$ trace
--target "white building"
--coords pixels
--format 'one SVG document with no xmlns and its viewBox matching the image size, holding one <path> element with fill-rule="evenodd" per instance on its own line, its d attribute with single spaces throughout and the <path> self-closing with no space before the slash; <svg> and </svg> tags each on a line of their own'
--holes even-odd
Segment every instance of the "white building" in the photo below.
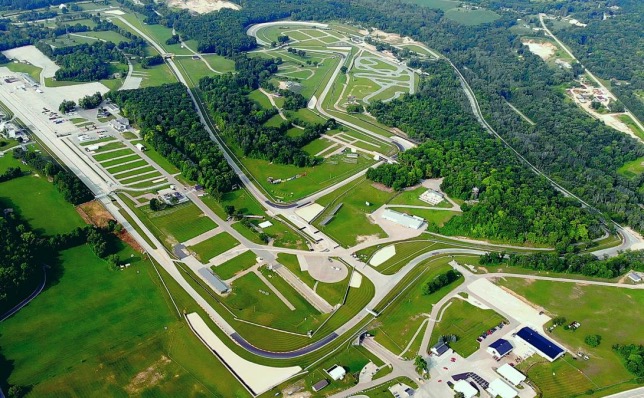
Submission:
<svg viewBox="0 0 644 398">
<path fill-rule="evenodd" d="M 459 392 L 463 394 L 464 398 L 471 398 L 477 395 L 478 391 L 468 382 L 465 380 L 458 380 L 454 385 L 454 391 Z"/>
<path fill-rule="evenodd" d="M 512 385 L 517 386 L 521 384 L 522 382 L 526 380 L 526 376 L 517 370 L 512 366 L 506 363 L 500 367 L 496 370 L 498 374 L 502 376 L 505 380 L 509 381 Z"/>
<path fill-rule="evenodd" d="M 496 379 L 490 383 L 487 390 L 490 394 L 493 397 L 510 398 L 514 398 L 518 395 L 517 391 L 500 379 Z"/>
<path fill-rule="evenodd" d="M 134 146 L 140 151 L 145 151 L 146 149 L 146 148 L 143 144 L 139 143 L 138 143 Z"/>
<path fill-rule="evenodd" d="M 124 118 L 117 118 L 110 121 L 109 124 L 118 131 L 120 132 L 124 131 L 128 129 L 130 125 L 128 119 Z"/>
<path fill-rule="evenodd" d="M 424 225 L 425 221 L 423 218 L 402 213 L 389 209 L 385 209 L 382 215 L 382 218 L 393 222 L 403 226 L 407 228 L 414 229 L 418 230 Z"/>
<path fill-rule="evenodd" d="M 338 380 L 342 380 L 346 374 L 346 370 L 342 367 L 337 365 L 334 365 L 334 366 L 327 370 L 327 372 L 332 379 L 337 381 Z"/>
<path fill-rule="evenodd" d="M 443 201 L 445 196 L 441 193 L 431 189 L 428 189 L 428 190 L 421 194 L 419 198 L 422 201 L 427 203 L 431 205 L 436 205 Z"/>
</svg>

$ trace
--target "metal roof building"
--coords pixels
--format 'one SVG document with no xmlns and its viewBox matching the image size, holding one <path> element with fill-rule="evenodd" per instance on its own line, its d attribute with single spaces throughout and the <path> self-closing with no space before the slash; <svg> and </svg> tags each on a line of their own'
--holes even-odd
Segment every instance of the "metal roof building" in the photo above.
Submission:
<svg viewBox="0 0 644 398">
<path fill-rule="evenodd" d="M 402 213 L 386 208 L 382 214 L 382 218 L 396 223 L 408 228 L 413 229 L 420 229 L 423 225 L 425 221 L 423 218 Z"/>
<path fill-rule="evenodd" d="M 526 376 L 522 373 L 517 370 L 511 365 L 506 363 L 500 367 L 495 371 L 512 384 L 518 386 L 522 382 L 526 380 Z"/>
<path fill-rule="evenodd" d="M 535 349 L 539 355 L 552 362 L 562 356 L 566 351 L 548 339 L 529 327 L 524 327 L 517 332 L 516 336 L 527 344 Z"/>
<path fill-rule="evenodd" d="M 465 398 L 471 398 L 477 395 L 478 394 L 478 390 L 473 387 L 470 383 L 465 380 L 458 380 L 454 385 L 454 391 L 462 393 Z"/>
<path fill-rule="evenodd" d="M 203 268 L 198 270 L 198 272 L 208 283 L 217 293 L 222 294 L 228 292 L 229 286 L 215 275 L 207 268 Z"/>
<path fill-rule="evenodd" d="M 438 356 L 440 356 L 449 350 L 449 346 L 443 342 L 438 342 L 436 345 L 431 348 L 431 352 Z"/>
<path fill-rule="evenodd" d="M 492 381 L 489 386 L 487 390 L 490 394 L 493 397 L 510 398 L 514 398 L 518 395 L 517 391 L 500 379 L 495 379 L 497 380 Z"/>
</svg>

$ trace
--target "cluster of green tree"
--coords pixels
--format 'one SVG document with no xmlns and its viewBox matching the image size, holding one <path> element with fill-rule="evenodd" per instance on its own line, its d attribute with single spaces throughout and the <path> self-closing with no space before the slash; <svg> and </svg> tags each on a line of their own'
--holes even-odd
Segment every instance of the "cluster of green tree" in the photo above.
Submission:
<svg viewBox="0 0 644 398">
<path fill-rule="evenodd" d="M 390 164 L 368 170 L 367 177 L 397 190 L 417 184 L 423 178 L 444 178 L 441 188 L 450 196 L 464 200 L 477 199 L 475 204 L 464 203 L 461 207 L 463 212 L 462 217 L 454 217 L 440 229 L 441 233 L 516 242 L 525 242 L 568 245 L 574 242 L 592 239 L 601 233 L 598 221 L 572 201 L 564 197 L 549 185 L 548 181 L 537 176 L 521 164 L 509 149 L 486 133 L 467 110 L 467 100 L 453 71 L 445 61 L 432 63 L 431 75 L 421 81 L 418 93 L 385 103 L 375 102 L 368 109 L 382 123 L 400 128 L 413 138 L 426 142 L 399 155 L 399 164 Z"/>
<path fill-rule="evenodd" d="M 636 27 L 644 26 L 644 3 L 640 3 L 637 9 L 620 11 L 614 18 L 589 20 L 587 26 L 582 29 L 572 26 L 554 32 L 558 37 L 568 45 L 584 66 L 603 79 L 612 81 L 612 90 L 640 120 L 644 120 L 644 101 L 636 94 L 644 90 L 644 58 L 639 50 L 644 47 L 644 38 L 641 33 Z"/>
<path fill-rule="evenodd" d="M 346 111 L 349 113 L 360 113 L 364 112 L 364 108 L 363 105 L 359 104 L 351 104 L 346 107 Z"/>
<path fill-rule="evenodd" d="M 186 89 L 182 84 L 177 83 L 141 89 L 110 92 L 107 96 L 120 106 L 123 114 L 137 124 L 146 142 L 178 168 L 186 178 L 198 182 L 209 192 L 217 197 L 226 192 L 230 191 L 238 179 L 227 163 L 217 145 L 212 141 L 200 122 L 195 109 Z"/>
<path fill-rule="evenodd" d="M 634 345 L 636 344 L 624 345 L 616 344 L 611 348 L 626 362 L 626 368 L 632 373 L 637 376 L 637 383 L 644 383 L 644 345 Z"/>
<path fill-rule="evenodd" d="M 12 61 L 8 58 L 2 53 L 0 53 L 0 65 L 3 65 L 8 63 Z"/>
<path fill-rule="evenodd" d="M 428 282 L 422 286 L 422 292 L 425 296 L 433 293 L 450 284 L 458 279 L 461 275 L 457 271 L 453 270 L 450 270 L 446 272 L 437 276 L 433 280 Z"/>
<path fill-rule="evenodd" d="M 145 69 L 149 68 L 153 66 L 162 64 L 164 63 L 164 59 L 161 55 L 157 54 L 156 55 L 148 57 L 143 58 L 141 61 L 141 66 Z"/>
<path fill-rule="evenodd" d="M 3 182 L 11 180 L 22 176 L 23 175 L 23 171 L 18 167 L 9 167 L 4 173 L 0 174 L 0 182 Z"/>
<path fill-rule="evenodd" d="M 79 100 L 79 106 L 84 109 L 94 109 L 98 107 L 102 102 L 103 101 L 103 97 L 101 93 L 99 92 L 94 93 L 96 94 L 85 96 Z"/>
<path fill-rule="evenodd" d="M 31 10 L 39 8 L 49 7 L 50 6 L 70 3 L 74 1 L 80 1 L 78 0 L 17 0 L 0 0 L 0 8 L 4 9 L 21 10 Z"/>
<path fill-rule="evenodd" d="M 243 56 L 235 60 L 237 73 L 201 78 L 199 87 L 221 134 L 227 141 L 239 147 L 244 155 L 282 164 L 293 164 L 301 167 L 314 165 L 317 160 L 301 149 L 302 147 L 319 137 L 326 129 L 327 125 L 308 125 L 300 136 L 291 137 L 286 134 L 287 124 L 277 127 L 268 127 L 262 124 L 278 113 L 274 108 L 264 110 L 260 105 L 249 99 L 247 95 L 265 83 L 276 70 L 281 60 L 267 60 L 259 58 L 250 58 Z M 302 99 L 294 99 L 294 106 L 297 101 L 302 102 Z"/>
<path fill-rule="evenodd" d="M 623 274 L 631 269 L 640 271 L 644 271 L 644 251 L 628 251 L 611 258 L 604 259 L 600 259 L 591 254 L 567 254 L 563 256 L 551 253 L 538 253 L 526 255 L 517 254 L 505 255 L 502 253 L 494 253 L 487 255 L 481 256 L 480 261 L 481 265 L 491 265 L 506 264 L 510 266 L 540 271 L 549 271 L 561 273 L 581 274 L 587 276 L 591 276 L 603 278 L 613 278 Z"/>
<path fill-rule="evenodd" d="M 375 46 L 377 51 L 388 51 L 392 53 L 396 58 L 401 59 L 405 59 L 418 56 L 417 53 L 405 47 L 403 48 L 397 47 L 385 42 L 380 41 L 371 37 L 366 37 L 364 42 Z"/>
<path fill-rule="evenodd" d="M 165 43 L 168 45 L 172 45 L 179 44 L 180 40 L 180 36 L 176 34 L 174 34 L 168 39 L 167 39 Z"/>
<path fill-rule="evenodd" d="M 22 22 L 29 21 L 33 21 L 46 19 L 55 18 L 59 13 L 55 10 L 48 10 L 44 11 L 32 11 L 19 14 L 16 18 L 17 20 Z"/>
<path fill-rule="evenodd" d="M 82 181 L 72 173 L 63 169 L 53 162 L 51 158 L 46 157 L 38 152 L 24 151 L 20 148 L 13 150 L 13 157 L 21 160 L 38 170 L 46 177 L 52 178 L 57 189 L 62 193 L 65 200 L 72 204 L 76 205 L 87 202 L 93 198 L 91 191 L 84 185 Z"/>
<path fill-rule="evenodd" d="M 8 213 L 0 217 L 0 247 L 4 248 L 0 252 L 0 303 L 8 299 L 8 294 L 20 288 L 32 277 L 39 267 L 39 262 L 32 245 L 34 236 L 29 230 L 28 226 L 13 213 Z M 6 208 L 0 200 L 1 209 Z"/>
<path fill-rule="evenodd" d="M 63 114 L 65 114 L 71 112 L 75 109 L 77 105 L 75 101 L 71 100 L 63 100 L 59 106 L 59 111 Z"/>
<path fill-rule="evenodd" d="M 0 19 L 0 51 L 28 45 L 32 45 L 43 39 L 53 39 L 61 35 L 68 33 L 85 32 L 91 30 L 88 26 L 79 24 L 71 25 L 57 25 L 52 28 L 47 27 L 42 24 L 26 24 L 19 26 L 12 23 L 10 19 Z"/>
<path fill-rule="evenodd" d="M 306 107 L 308 102 L 306 98 L 302 94 L 289 90 L 279 90 L 279 94 L 284 97 L 284 102 L 283 109 L 295 111 Z"/>
<path fill-rule="evenodd" d="M 146 41 L 140 37 L 130 32 L 129 30 L 122 28 L 108 20 L 102 19 L 97 16 L 92 16 L 92 20 L 95 25 L 92 30 L 95 31 L 113 31 L 130 40 L 129 42 L 123 41 L 118 42 L 116 46 L 126 54 L 140 57 L 144 57 L 148 54 L 146 48 L 148 45 Z"/>
<path fill-rule="evenodd" d="M 287 52 L 297 55 L 301 57 L 305 57 L 306 55 L 307 54 L 305 50 L 303 50 L 299 49 L 299 50 L 292 47 L 288 47 Z"/>
<path fill-rule="evenodd" d="M 37 47 L 46 55 L 53 59 L 61 68 L 54 73 L 57 80 L 78 81 L 94 81 L 108 78 L 111 74 L 110 63 L 113 62 L 127 63 L 126 59 L 115 43 L 99 41 L 91 44 L 82 44 L 73 46 L 54 48 L 43 42 L 38 43 Z"/>
</svg>

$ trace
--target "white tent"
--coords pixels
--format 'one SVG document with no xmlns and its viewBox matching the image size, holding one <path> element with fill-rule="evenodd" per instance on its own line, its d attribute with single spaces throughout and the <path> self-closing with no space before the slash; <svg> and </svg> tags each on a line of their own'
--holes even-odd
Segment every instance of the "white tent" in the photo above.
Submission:
<svg viewBox="0 0 644 398">
<path fill-rule="evenodd" d="M 497 369 L 497 373 L 499 374 L 508 381 L 512 384 L 516 386 L 522 382 L 526 380 L 526 376 L 520 372 L 515 369 L 515 368 L 508 364 L 505 364 Z"/>
</svg>

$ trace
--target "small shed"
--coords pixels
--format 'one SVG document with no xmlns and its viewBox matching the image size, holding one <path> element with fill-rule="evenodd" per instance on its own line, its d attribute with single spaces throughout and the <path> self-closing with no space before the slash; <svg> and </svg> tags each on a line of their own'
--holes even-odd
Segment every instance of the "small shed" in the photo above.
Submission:
<svg viewBox="0 0 644 398">
<path fill-rule="evenodd" d="M 319 381 L 312 386 L 313 391 L 316 392 L 317 392 L 329 385 L 329 382 L 325 379 Z"/>
<path fill-rule="evenodd" d="M 638 274 L 634 272 L 630 272 L 628 275 L 628 277 L 631 281 L 635 283 L 639 283 L 642 281 L 642 277 Z"/>
<path fill-rule="evenodd" d="M 445 343 L 443 342 L 439 342 L 431 348 L 431 351 L 434 355 L 439 356 L 443 355 L 443 354 L 449 350 L 449 346 Z"/>
<path fill-rule="evenodd" d="M 140 151 L 145 151 L 146 149 L 146 147 L 141 143 L 137 143 L 136 145 L 135 143 L 135 147 Z"/>
</svg>

